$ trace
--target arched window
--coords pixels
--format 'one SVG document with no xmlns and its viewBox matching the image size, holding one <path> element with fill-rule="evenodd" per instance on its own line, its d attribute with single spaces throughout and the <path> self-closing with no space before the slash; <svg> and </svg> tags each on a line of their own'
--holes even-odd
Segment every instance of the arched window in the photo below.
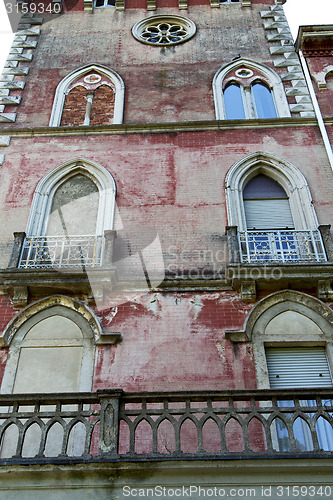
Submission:
<svg viewBox="0 0 333 500">
<path fill-rule="evenodd" d="M 9 348 L 9 355 L 1 385 L 1 394 L 39 394 L 37 393 L 90 392 L 92 387 L 95 349 L 95 343 L 100 333 L 100 327 L 96 318 L 80 301 L 63 296 L 56 296 L 41 300 L 27 307 L 10 322 L 4 332 L 5 343 Z M 45 456 L 57 456 L 61 451 L 65 427 L 57 426 L 49 427 L 50 438 L 46 437 Z M 35 425 L 28 428 L 24 436 L 23 456 L 34 456 L 39 450 L 41 439 L 40 427 Z M 11 457 L 17 448 L 17 434 L 13 425 L 4 432 L 0 447 L 0 457 Z M 67 441 L 67 453 L 74 453 L 81 449 L 85 438 L 78 426 Z M 26 405 L 23 410 L 28 412 L 34 409 Z M 51 404 L 47 408 L 52 412 Z M 72 408 L 68 404 L 67 411 Z"/>
<path fill-rule="evenodd" d="M 38 301 L 27 307 L 9 323 L 4 333 L 5 343 L 9 347 L 10 353 L 2 383 L 1 393 L 68 392 L 91 391 L 94 361 L 95 340 L 99 339 L 100 329 L 98 322 L 90 310 L 77 300 L 62 296 L 57 296 Z"/>
<path fill-rule="evenodd" d="M 279 76 L 271 69 L 248 59 L 240 59 L 220 69 L 216 74 L 213 81 L 213 87 L 216 115 L 216 119 L 240 119 L 273 118 L 286 116 L 290 116 L 290 113 L 282 82 Z"/>
<path fill-rule="evenodd" d="M 54 101 L 53 108 L 49 125 L 54 126 L 106 125 L 122 123 L 123 114 L 124 92 L 124 84 L 121 78 L 118 74 L 111 70 L 102 66 L 93 65 L 89 65 L 72 72 L 61 81 L 57 88 Z"/>
<path fill-rule="evenodd" d="M 294 229 L 294 223 L 290 207 L 289 199 L 285 191 L 279 183 L 266 175 L 258 174 L 247 183 L 244 189 L 243 196 L 246 224 L 248 230 L 273 229 Z"/>
<path fill-rule="evenodd" d="M 277 397 L 279 407 L 286 406 L 292 408 L 298 406 L 311 408 L 318 403 L 312 398 L 300 397 L 299 392 L 307 388 L 326 389 L 329 394 L 332 389 L 333 345 L 332 341 L 333 327 L 333 312 L 328 306 L 312 296 L 299 292 L 287 290 L 272 294 L 259 301 L 251 311 L 245 322 L 243 332 L 233 332 L 233 336 L 243 334 L 246 339 L 252 343 L 257 379 L 258 388 L 281 390 L 281 397 Z M 316 410 L 303 413 L 304 419 L 289 419 L 288 414 L 284 414 L 291 423 L 288 434 L 286 425 L 276 422 L 276 426 L 271 428 L 276 451 L 290 451 L 290 435 L 293 434 L 297 451 L 311 451 L 314 445 L 309 427 L 306 423 L 306 419 L 313 418 Z M 319 448 L 326 451 L 333 451 L 333 435 L 332 426 L 323 417 L 314 419 Z M 324 410 L 327 403 L 331 406 L 331 401 L 319 395 L 324 400 L 317 410 Z M 286 398 L 284 389 L 295 389 L 298 393 L 289 392 L 290 396 Z"/>
<path fill-rule="evenodd" d="M 77 159 L 66 163 L 58 167 L 41 180 L 36 190 L 33 201 L 28 223 L 27 232 L 20 261 L 19 267 L 23 268 L 74 267 L 94 267 L 102 265 L 105 231 L 113 230 L 113 222 L 115 206 L 115 195 L 116 191 L 114 179 L 108 171 L 99 165 L 82 159 Z"/>
<path fill-rule="evenodd" d="M 226 194 L 229 226 L 237 226 L 240 249 L 241 261 L 247 263 L 255 262 L 264 264 L 270 262 L 326 261 L 327 259 L 320 232 L 318 230 L 318 223 L 311 198 L 309 188 L 303 175 L 293 166 L 287 162 L 283 162 L 272 155 L 261 153 L 252 154 L 235 164 L 228 173 L 226 179 Z"/>
</svg>

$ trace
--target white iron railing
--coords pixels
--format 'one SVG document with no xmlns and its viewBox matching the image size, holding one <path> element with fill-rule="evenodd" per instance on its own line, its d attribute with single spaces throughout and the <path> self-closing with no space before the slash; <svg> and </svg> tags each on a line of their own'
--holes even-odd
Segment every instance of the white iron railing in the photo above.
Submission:
<svg viewBox="0 0 333 500">
<path fill-rule="evenodd" d="M 53 236 L 31 237 L 26 237 L 23 244 L 18 268 L 31 269 L 68 268 L 77 268 L 96 267 L 102 265 L 103 244 L 104 239 L 103 236 L 89 235 L 84 235 L 80 236 Z"/>
<path fill-rule="evenodd" d="M 238 233 L 241 258 L 242 263 L 274 263 L 278 262 L 282 263 L 315 262 L 322 262 L 327 261 L 326 255 L 320 232 L 317 230 L 272 230 L 268 231 L 247 231 Z"/>
</svg>

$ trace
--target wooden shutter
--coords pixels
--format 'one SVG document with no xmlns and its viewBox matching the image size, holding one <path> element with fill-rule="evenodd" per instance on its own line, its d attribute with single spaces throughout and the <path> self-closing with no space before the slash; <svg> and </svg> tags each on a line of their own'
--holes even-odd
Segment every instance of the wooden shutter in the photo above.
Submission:
<svg viewBox="0 0 333 500">
<path fill-rule="evenodd" d="M 325 349 L 324 347 L 301 347 L 297 348 L 266 348 L 266 356 L 270 385 L 271 389 L 290 388 L 332 387 L 332 379 Z"/>
<path fill-rule="evenodd" d="M 282 229 L 288 228 L 293 230 L 294 226 L 293 218 L 292 216 L 288 199 L 259 199 L 255 200 L 251 199 L 252 200 L 244 200 L 244 204 L 247 227 L 248 230 L 256 229 L 257 230 Z"/>
</svg>

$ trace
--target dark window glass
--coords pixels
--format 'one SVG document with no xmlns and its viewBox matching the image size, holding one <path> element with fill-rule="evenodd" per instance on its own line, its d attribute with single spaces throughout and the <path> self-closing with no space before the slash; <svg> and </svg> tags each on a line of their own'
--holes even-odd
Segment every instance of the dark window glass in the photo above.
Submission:
<svg viewBox="0 0 333 500">
<path fill-rule="evenodd" d="M 243 194 L 244 199 L 285 199 L 289 198 L 288 197 L 285 191 L 279 183 L 271 178 L 263 174 L 259 174 L 248 182 L 244 189 Z"/>
</svg>

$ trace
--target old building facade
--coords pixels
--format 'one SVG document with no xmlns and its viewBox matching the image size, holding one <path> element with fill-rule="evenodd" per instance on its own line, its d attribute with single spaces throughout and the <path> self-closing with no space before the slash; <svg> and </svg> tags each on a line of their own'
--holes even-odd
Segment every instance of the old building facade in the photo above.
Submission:
<svg viewBox="0 0 333 500">
<path fill-rule="evenodd" d="M 22 18 L 0 82 L 1 166 L 0 214 L 2 251 L 0 257 L 1 498 L 103 498 L 133 496 L 156 497 L 164 486 L 164 496 L 246 496 L 285 498 L 303 486 L 303 498 L 333 495 L 331 455 L 333 450 L 331 405 L 333 353 L 333 245 L 330 228 L 332 218 L 333 26 L 302 26 L 294 46 L 281 0 L 69 0 L 34 4 L 20 3 Z"/>
</svg>

